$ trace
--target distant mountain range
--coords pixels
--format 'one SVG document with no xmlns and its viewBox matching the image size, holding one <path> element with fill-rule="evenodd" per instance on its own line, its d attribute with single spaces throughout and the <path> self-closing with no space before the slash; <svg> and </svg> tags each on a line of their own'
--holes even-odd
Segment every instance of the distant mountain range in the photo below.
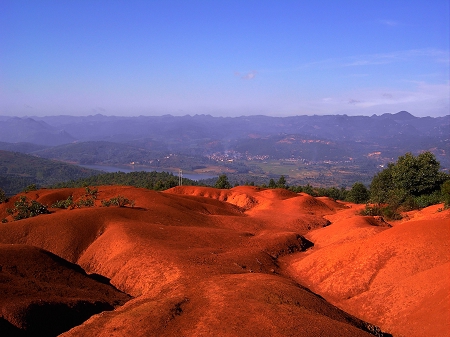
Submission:
<svg viewBox="0 0 450 337">
<path fill-rule="evenodd" d="M 277 159 L 284 162 L 340 164 L 349 163 L 371 167 L 369 174 L 373 174 L 376 167 L 394 161 L 406 152 L 417 154 L 423 151 L 431 151 L 446 169 L 450 169 L 450 115 L 442 117 L 416 117 L 405 111 L 399 113 L 368 116 L 350 116 L 344 115 L 273 117 L 264 116 L 214 117 L 209 115 L 181 116 L 152 116 L 124 117 L 97 115 L 80 117 L 68 116 L 28 117 L 24 118 L 0 116 L 0 149 L 27 153 L 46 158 L 56 159 L 81 164 L 96 164 L 115 165 L 132 163 L 162 168 L 169 167 L 189 170 L 214 165 L 221 165 L 240 173 L 262 172 L 253 164 Z"/>
<path fill-rule="evenodd" d="M 447 133 L 450 122 L 450 115 L 443 117 L 415 117 L 404 110 L 395 114 L 374 115 L 370 117 L 339 115 L 278 117 L 258 116 L 228 117 L 213 117 L 209 115 L 181 116 L 154 116 L 122 117 L 98 115 L 81 117 L 69 116 L 30 117 L 23 118 L 15 117 L 0 117 L 0 141 L 7 142 L 27 142 L 53 146 L 78 141 L 102 141 L 125 142 L 140 139 L 152 138 L 168 143 L 183 139 L 214 139 L 225 140 L 245 138 L 251 135 L 268 136 L 282 133 L 289 134 L 298 134 L 332 140 L 351 141 L 377 141 L 390 139 L 397 136 L 435 137 Z"/>
</svg>

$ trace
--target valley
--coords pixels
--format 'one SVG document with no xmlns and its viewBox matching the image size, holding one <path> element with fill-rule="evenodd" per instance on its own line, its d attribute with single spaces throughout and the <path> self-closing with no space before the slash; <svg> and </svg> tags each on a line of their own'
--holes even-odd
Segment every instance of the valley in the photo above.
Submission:
<svg viewBox="0 0 450 337">
<path fill-rule="evenodd" d="M 416 155 L 425 151 L 433 153 L 447 172 L 450 167 L 450 160 L 448 154 L 450 150 L 450 116 L 433 118 L 429 117 L 416 117 L 404 111 L 393 114 L 386 113 L 380 116 L 348 116 L 344 115 L 276 117 L 258 116 L 247 116 L 227 118 L 206 115 L 184 116 L 154 116 L 124 117 L 97 115 L 80 117 L 68 116 L 30 117 L 26 118 L 0 117 L 0 150 L 17 152 L 78 165 L 99 165 L 137 169 L 177 172 L 181 169 L 187 174 L 207 174 L 217 176 L 225 172 L 234 185 L 252 181 L 260 185 L 284 175 L 290 185 L 301 185 L 349 187 L 356 181 L 368 184 L 376 173 L 399 156 L 409 151 Z"/>
</svg>

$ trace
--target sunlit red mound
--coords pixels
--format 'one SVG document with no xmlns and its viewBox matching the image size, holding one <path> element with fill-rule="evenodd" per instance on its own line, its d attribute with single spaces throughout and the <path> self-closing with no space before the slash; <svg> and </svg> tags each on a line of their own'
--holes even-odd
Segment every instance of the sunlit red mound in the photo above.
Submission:
<svg viewBox="0 0 450 337">
<path fill-rule="evenodd" d="M 86 311 L 86 317 L 92 317 L 64 334 L 70 336 L 357 336 L 383 335 L 378 328 L 355 317 L 363 318 L 370 323 L 385 323 L 380 317 L 385 316 L 365 309 L 357 303 L 348 306 L 349 301 L 339 301 L 339 295 L 354 293 L 344 288 L 349 286 L 337 271 L 341 268 L 351 275 L 359 275 L 360 266 L 347 266 L 346 251 L 362 255 L 357 240 L 371 240 L 390 232 L 401 231 L 408 223 L 400 224 L 390 228 L 379 220 L 355 215 L 356 208 L 324 198 L 316 198 L 283 190 L 270 190 L 253 187 L 240 187 L 229 190 L 184 186 L 161 192 L 129 187 L 99 186 L 94 207 L 71 209 L 50 209 L 52 213 L 18 221 L 0 224 L 0 242 L 13 251 L 12 256 L 33 266 L 25 277 L 26 282 L 39 284 L 41 275 L 47 275 L 48 280 L 62 280 L 49 272 L 43 258 L 58 261 L 72 272 L 79 272 L 82 278 L 95 282 L 89 275 L 100 275 L 119 290 L 134 297 L 126 303 L 124 298 L 117 300 L 112 293 L 103 293 L 111 305 L 126 304 L 99 314 Z M 30 191 L 26 196 L 48 205 L 72 196 L 74 201 L 89 197 L 84 188 Z M 308 265 L 320 275 L 332 264 L 325 276 L 335 276 L 339 291 L 324 286 L 325 275 L 311 283 L 311 272 L 302 266 L 311 258 L 333 246 L 337 253 L 324 257 L 330 262 L 318 260 Z M 432 268 L 436 275 L 444 271 L 438 269 L 443 253 L 441 249 L 435 251 L 433 263 L 413 262 L 419 258 L 412 253 L 409 257 L 412 261 L 408 268 L 413 276 L 417 266 L 422 272 Z M 18 302 L 26 298 L 31 304 L 38 296 L 32 291 L 25 296 L 17 296 L 10 281 L 2 289 L 6 297 Z M 119 195 L 134 201 L 134 207 L 103 207 L 101 202 Z M 369 278 L 391 273 L 398 278 L 395 268 L 381 270 L 382 264 L 375 264 Z M 4 313 L 7 306 L 1 304 L 0 328 L 13 324 Z M 6 209 L 13 206 L 16 196 L 6 204 L 0 204 L 0 219 L 8 216 Z M 40 297 L 53 298 L 58 296 L 41 285 L 39 293 Z M 330 300 L 350 311 L 353 317 L 324 300 Z M 385 290 L 392 284 L 370 281 Z M 326 298 L 321 298 L 299 284 L 303 283 Z M 351 244 L 355 245 L 340 254 L 338 248 Z M 391 300 L 396 305 L 403 300 L 401 294 Z M 97 294 L 100 288 L 93 284 L 87 287 Z M 367 301 L 382 295 L 380 291 L 367 297 Z M 365 283 L 359 280 L 354 292 L 364 287 Z M 77 293 L 71 282 L 63 283 L 72 290 Z M 434 301 L 424 290 L 424 300 Z M 380 238 L 377 244 L 382 246 L 387 239 Z M 441 304 L 436 303 L 436 308 L 446 310 Z M 399 247 L 395 252 L 399 256 L 402 251 Z M 326 265 L 322 268 L 315 268 L 321 263 Z M 20 328 L 24 320 L 14 326 Z M 439 216 L 449 215 L 445 210 Z M 3 269 L 0 276 L 6 275 Z"/>
<path fill-rule="evenodd" d="M 401 222 L 396 222 L 392 228 L 387 227 L 381 220 L 370 217 L 356 217 L 337 220 L 331 226 L 308 233 L 305 237 L 315 243 L 314 248 L 305 253 L 287 258 L 289 273 L 294 279 L 320 294 L 332 303 L 347 311 L 372 322 L 397 336 L 448 336 L 450 332 L 450 210 L 443 211 L 441 205 L 430 207 Z"/>
</svg>

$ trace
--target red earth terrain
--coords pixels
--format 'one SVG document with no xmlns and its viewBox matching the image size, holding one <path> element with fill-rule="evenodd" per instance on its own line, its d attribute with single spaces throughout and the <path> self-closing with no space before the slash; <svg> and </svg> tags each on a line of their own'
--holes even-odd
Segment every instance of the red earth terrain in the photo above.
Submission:
<svg viewBox="0 0 450 337">
<path fill-rule="evenodd" d="M 164 192 L 121 186 L 99 186 L 95 207 L 68 209 L 50 208 L 51 213 L 13 222 L 7 211 L 20 196 L 0 205 L 0 219 L 7 218 L 9 222 L 0 224 L 0 330 L 3 336 L 53 336 L 61 333 L 68 336 L 383 336 L 381 330 L 396 336 L 449 336 L 449 241 L 450 210 L 439 210 L 442 205 L 407 214 L 406 220 L 388 224 L 381 219 L 358 215 L 359 206 L 282 190 L 240 186 L 226 191 L 204 187 L 180 186 Z M 85 189 L 51 189 L 29 192 L 24 196 L 49 206 L 59 200 L 87 198 Z M 103 207 L 101 202 L 120 195 L 134 201 L 134 207 Z"/>
</svg>

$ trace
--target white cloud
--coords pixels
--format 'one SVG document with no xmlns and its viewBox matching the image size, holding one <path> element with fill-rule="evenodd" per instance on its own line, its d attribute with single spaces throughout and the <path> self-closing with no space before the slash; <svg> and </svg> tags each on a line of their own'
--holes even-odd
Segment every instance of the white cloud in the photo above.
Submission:
<svg viewBox="0 0 450 337">
<path fill-rule="evenodd" d="M 379 22 L 380 24 L 393 27 L 394 26 L 398 26 L 400 23 L 398 21 L 390 20 L 380 20 Z"/>
<path fill-rule="evenodd" d="M 358 78 L 368 77 L 370 75 L 368 74 L 363 73 L 359 74 L 351 74 L 347 75 L 347 77 Z"/>
<path fill-rule="evenodd" d="M 252 71 L 245 74 L 241 74 L 240 72 L 235 72 L 234 74 L 242 79 L 246 80 L 250 80 L 256 77 L 257 71 Z"/>
<path fill-rule="evenodd" d="M 339 58 L 329 59 L 319 61 L 309 62 L 290 70 L 286 69 L 283 71 L 299 71 L 304 69 L 319 68 L 326 68 L 359 67 L 375 65 L 391 64 L 397 62 L 403 62 L 425 58 L 427 62 L 445 63 L 450 64 L 450 55 L 449 51 L 430 48 L 426 48 L 424 49 L 418 49 L 397 51 L 386 53 L 380 53 L 361 55 L 357 55 Z"/>
<path fill-rule="evenodd" d="M 380 53 L 364 55 L 354 56 L 337 60 L 335 62 L 337 67 L 338 66 L 346 67 L 355 66 L 380 65 L 398 62 L 403 62 L 423 57 L 427 57 L 429 61 L 441 63 L 446 59 L 449 64 L 449 52 L 441 50 L 426 48 L 428 49 L 421 49 L 398 51 L 387 53 Z"/>
</svg>

